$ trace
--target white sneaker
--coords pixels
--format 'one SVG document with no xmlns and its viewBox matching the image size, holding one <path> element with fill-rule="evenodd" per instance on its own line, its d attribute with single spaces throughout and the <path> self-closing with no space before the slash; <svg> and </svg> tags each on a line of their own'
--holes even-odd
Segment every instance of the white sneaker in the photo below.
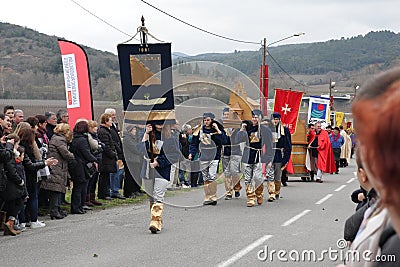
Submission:
<svg viewBox="0 0 400 267">
<path fill-rule="evenodd" d="M 31 222 L 31 228 L 35 229 L 33 228 L 38 228 L 45 227 L 45 223 L 39 222 L 41 221 L 37 221 L 35 222 Z"/>
</svg>

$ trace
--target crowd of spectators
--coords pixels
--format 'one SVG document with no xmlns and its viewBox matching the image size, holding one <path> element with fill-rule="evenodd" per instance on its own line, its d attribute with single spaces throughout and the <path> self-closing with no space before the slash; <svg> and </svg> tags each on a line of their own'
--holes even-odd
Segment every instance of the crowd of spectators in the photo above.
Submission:
<svg viewBox="0 0 400 267">
<path fill-rule="evenodd" d="M 94 206 L 102 206 L 102 201 L 96 200 L 96 190 L 99 198 L 105 200 L 133 198 L 143 195 L 143 191 L 135 178 L 137 174 L 132 175 L 126 165 L 120 131 L 118 127 L 115 110 L 111 108 L 105 110 L 100 119 L 100 126 L 97 121 L 81 119 L 76 122 L 73 128 L 69 125 L 68 110 L 62 109 L 55 113 L 50 111 L 43 114 L 36 115 L 25 118 L 23 111 L 12 106 L 6 106 L 0 116 L 0 226 L 5 235 L 18 235 L 28 227 L 33 229 L 44 227 L 46 222 L 38 220 L 39 212 L 46 212 L 52 220 L 59 220 L 64 218 L 69 214 L 84 214 Z M 133 140 L 137 139 L 137 134 L 131 127 L 123 135 Z M 72 188 L 70 204 L 66 197 L 67 188 Z M 66 205 L 70 205 L 69 210 L 61 209 Z M 140 156 L 136 164 L 140 164 Z"/>
</svg>

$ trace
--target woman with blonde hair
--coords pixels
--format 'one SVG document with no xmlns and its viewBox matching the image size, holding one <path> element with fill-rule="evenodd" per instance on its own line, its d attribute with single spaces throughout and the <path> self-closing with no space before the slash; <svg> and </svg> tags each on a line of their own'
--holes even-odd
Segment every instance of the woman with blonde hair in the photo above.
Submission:
<svg viewBox="0 0 400 267">
<path fill-rule="evenodd" d="M 59 164 L 51 167 L 50 172 L 50 177 L 46 180 L 42 181 L 41 188 L 49 191 L 50 207 L 50 215 L 51 219 L 63 219 L 66 215 L 66 213 L 62 212 L 60 207 L 61 193 L 65 194 L 66 190 L 67 181 L 68 173 L 68 161 L 74 159 L 74 155 L 68 149 L 67 144 L 72 141 L 72 135 L 69 124 L 63 123 L 56 125 L 54 133 L 49 143 L 49 148 L 48 155 L 57 159 Z"/>
</svg>

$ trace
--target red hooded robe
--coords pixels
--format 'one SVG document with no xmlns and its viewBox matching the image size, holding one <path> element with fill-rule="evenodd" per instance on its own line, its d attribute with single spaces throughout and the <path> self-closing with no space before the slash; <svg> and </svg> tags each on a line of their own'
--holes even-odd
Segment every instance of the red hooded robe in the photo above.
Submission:
<svg viewBox="0 0 400 267">
<path fill-rule="evenodd" d="M 321 131 L 319 135 L 318 136 L 318 157 L 317 168 L 321 170 L 326 173 L 331 173 L 336 172 L 336 165 L 334 160 L 334 156 L 332 147 L 328 133 L 325 130 L 321 129 Z M 312 143 L 316 135 L 312 135 L 310 143 Z"/>
</svg>

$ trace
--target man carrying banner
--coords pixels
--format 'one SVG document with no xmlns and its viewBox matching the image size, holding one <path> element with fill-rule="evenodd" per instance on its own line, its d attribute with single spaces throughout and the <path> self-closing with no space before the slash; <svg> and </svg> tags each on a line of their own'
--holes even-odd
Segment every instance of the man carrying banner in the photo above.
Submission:
<svg viewBox="0 0 400 267">
<path fill-rule="evenodd" d="M 272 134 L 274 146 L 274 157 L 273 162 L 271 167 L 266 169 L 267 184 L 268 190 L 269 195 L 268 202 L 272 202 L 279 199 L 281 184 L 282 169 L 285 169 L 290 157 L 292 149 L 291 137 L 290 132 L 288 127 L 284 127 L 281 122 L 281 116 L 279 112 L 274 112 L 272 115 Z"/>
<path fill-rule="evenodd" d="M 149 230 L 154 234 L 161 230 L 162 221 L 164 194 L 170 179 L 171 166 L 177 162 L 180 156 L 179 141 L 177 137 L 171 134 L 171 125 L 176 124 L 172 76 L 171 43 L 147 43 L 148 31 L 144 25 L 144 19 L 142 16 L 142 25 L 139 29 L 141 40 L 141 44 L 128 44 L 127 42 L 117 45 L 121 79 L 123 102 L 123 107 L 125 114 L 125 121 L 131 124 L 146 125 L 144 134 L 139 145 L 145 153 L 145 158 L 140 178 L 142 178 L 146 188 L 146 192 L 149 196 L 151 220 Z"/>
<path fill-rule="evenodd" d="M 224 172 L 225 180 L 225 186 L 226 192 L 225 199 L 228 200 L 232 199 L 232 191 L 236 192 L 235 193 L 235 197 L 239 197 L 241 188 L 240 181 L 240 163 L 242 155 L 240 144 L 237 139 L 238 133 L 240 129 L 227 128 L 225 129 L 227 136 L 227 144 L 223 146 L 222 164 Z M 223 109 L 223 119 L 228 119 L 229 115 L 229 107 Z M 233 184 L 233 190 L 231 189 Z"/>
<path fill-rule="evenodd" d="M 214 120 L 215 116 L 212 112 L 207 112 L 203 114 L 203 125 L 194 130 L 192 139 L 190 144 L 188 160 L 193 160 L 198 150 L 200 150 L 200 165 L 204 181 L 204 190 L 205 196 L 203 205 L 217 205 L 217 187 L 216 176 L 221 153 L 222 145 L 227 144 L 227 136 L 221 124 Z"/>
<path fill-rule="evenodd" d="M 263 187 L 262 163 L 267 163 L 267 169 L 271 167 L 274 155 L 273 150 L 272 134 L 270 129 L 267 126 L 260 124 L 263 117 L 262 111 L 257 109 L 252 111 L 252 119 L 250 124 L 243 123 L 239 133 L 238 134 L 238 141 L 246 143 L 243 154 L 242 160 L 244 171 L 247 199 L 247 207 L 253 207 L 255 204 L 255 198 L 257 198 L 257 204 L 260 205 L 263 203 L 264 186 Z M 253 184 L 253 179 L 255 182 L 255 187 Z"/>
<path fill-rule="evenodd" d="M 152 181 L 152 192 L 147 192 L 150 196 L 150 202 L 151 220 L 149 230 L 154 234 L 162 230 L 162 216 L 164 208 L 164 197 L 170 179 L 171 165 L 178 162 L 180 156 L 179 141 L 177 137 L 171 134 L 171 124 L 158 123 L 147 124 L 140 146 L 142 151 L 146 151 L 146 160 L 142 170 L 143 175 L 146 179 Z"/>
<path fill-rule="evenodd" d="M 322 172 L 329 173 L 336 172 L 336 167 L 333 153 L 332 146 L 330 142 L 330 139 L 327 132 L 321 128 L 321 122 L 315 122 L 315 134 L 310 141 L 309 148 L 311 148 L 311 155 L 314 159 L 316 164 L 317 174 L 316 182 L 322 183 Z"/>
</svg>

